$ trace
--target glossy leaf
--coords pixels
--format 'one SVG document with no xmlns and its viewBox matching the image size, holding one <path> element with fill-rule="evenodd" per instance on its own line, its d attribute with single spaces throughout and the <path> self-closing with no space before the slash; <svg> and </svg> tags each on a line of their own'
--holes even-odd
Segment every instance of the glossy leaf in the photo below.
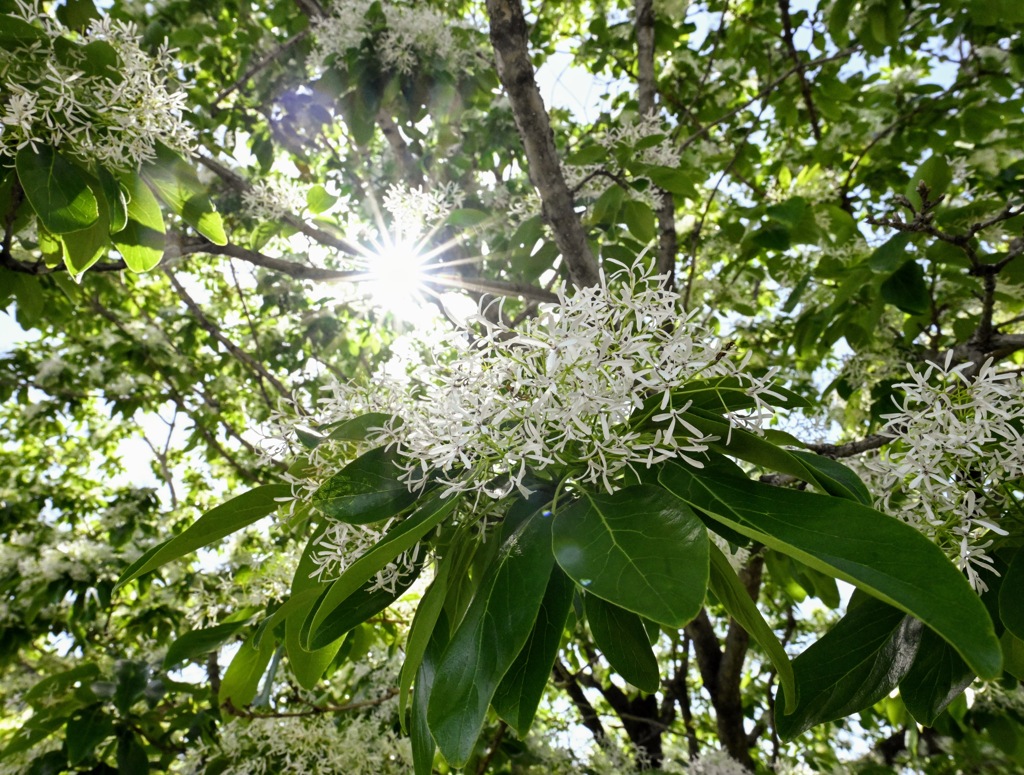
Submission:
<svg viewBox="0 0 1024 775">
<path fill-rule="evenodd" d="M 429 701 L 434 685 L 438 667 L 448 640 L 448 625 L 442 614 L 438 626 L 433 629 L 416 673 L 410 733 L 415 775 L 430 775 L 433 771 L 433 761 L 437 747 L 428 724 Z"/>
<path fill-rule="evenodd" d="M 73 766 L 82 762 L 92 756 L 97 746 L 114 733 L 113 720 L 101 705 L 97 704 L 77 711 L 68 719 L 65 734 L 68 762 Z"/>
<path fill-rule="evenodd" d="M 558 563 L 566 573 L 589 592 L 617 605 L 670 627 L 682 627 L 695 616 L 703 603 L 708 580 L 709 551 L 706 530 L 692 510 L 657 486 L 643 485 L 624 489 L 610 495 L 583 492 L 578 500 L 559 510 L 554 519 L 553 546 Z"/>
<path fill-rule="evenodd" d="M 393 452 L 382 447 L 369 451 L 350 463 L 324 483 L 312 496 L 312 504 L 329 517 L 342 521 L 359 524 L 377 521 L 394 516 L 412 504 L 417 498 L 398 477 L 401 471 L 397 468 L 397 455 Z"/>
<path fill-rule="evenodd" d="M 16 166 L 22 190 L 40 220 L 49 231 L 55 234 L 63 234 L 82 230 L 92 225 L 99 217 L 98 202 L 83 173 L 57 151 L 40 143 L 38 151 L 27 146 L 18 151 L 16 158 Z"/>
<path fill-rule="evenodd" d="M 302 624 L 328 585 L 314 575 L 316 564 L 313 557 L 319 546 L 318 542 L 327 528 L 326 522 L 318 527 L 308 540 L 293 576 L 290 600 L 306 600 L 305 604 L 296 605 L 285 617 L 285 650 L 297 682 L 305 689 L 312 690 L 336 656 L 343 643 L 340 638 L 318 649 L 308 649 L 303 646 L 301 636 Z M 307 600 L 306 595 L 311 592 L 321 593 Z"/>
<path fill-rule="evenodd" d="M 70 275 L 76 279 L 102 257 L 106 255 L 110 247 L 109 226 L 109 210 L 102 192 L 98 191 L 99 185 L 94 180 L 90 182 L 97 187 L 92 189 L 98 204 L 98 217 L 88 228 L 59 235 L 59 239 L 63 247 L 63 259 Z"/>
<path fill-rule="evenodd" d="M 596 595 L 584 595 L 584 608 L 594 643 L 613 669 L 627 682 L 648 693 L 656 692 L 660 685 L 659 667 L 642 621 L 636 614 L 603 600 Z"/>
<path fill-rule="evenodd" d="M 251 639 L 242 644 L 229 665 L 222 679 L 218 699 L 219 706 L 229 703 L 236 708 L 244 708 L 252 702 L 256 695 L 260 681 L 266 671 L 275 649 L 272 639 L 266 638 L 257 648 Z"/>
<path fill-rule="evenodd" d="M 433 580 L 421 599 L 417 608 L 406 639 L 404 660 L 399 679 L 399 719 L 404 731 L 406 720 L 406 709 L 410 690 L 436 626 L 442 614 L 449 583 L 449 575 L 452 565 L 451 556 L 446 556 L 438 562 Z"/>
<path fill-rule="evenodd" d="M 185 531 L 148 551 L 126 569 L 117 582 L 116 589 L 170 561 L 177 559 L 198 549 L 209 545 L 273 513 L 280 505 L 280 500 L 291 499 L 291 488 L 286 485 L 262 485 L 242 494 L 207 512 Z"/>
<path fill-rule="evenodd" d="M 227 241 L 220 215 L 215 210 L 194 168 L 173 151 L 158 143 L 156 147 L 156 159 L 144 165 L 140 174 L 166 204 L 187 223 L 216 245 L 225 245 Z"/>
<path fill-rule="evenodd" d="M 909 670 L 916 652 L 922 629 L 920 623 L 882 602 L 861 594 L 851 599 L 850 610 L 829 632 L 795 659 L 793 665 L 799 699 L 792 713 L 775 715 L 776 729 L 782 739 L 791 739 L 818 724 L 847 716 L 872 705 L 889 694 Z"/>
<path fill-rule="evenodd" d="M 159 204 L 151 191 L 137 175 L 125 178 L 125 187 L 129 196 L 126 212 L 126 222 L 124 228 L 112 235 L 112 241 L 122 255 L 126 264 L 130 270 L 139 273 L 149 271 L 159 263 L 164 253 L 165 237 L 165 226 Z"/>
<path fill-rule="evenodd" d="M 497 686 L 527 641 L 534 627 L 554 561 L 551 552 L 551 518 L 544 516 L 546 505 L 533 510 L 514 530 L 503 531 L 501 549 L 498 557 L 483 580 L 463 620 L 454 633 L 438 665 L 427 713 L 430 730 L 442 753 L 453 766 L 462 767 L 472 753 Z"/>
<path fill-rule="evenodd" d="M 552 570 L 534 628 L 522 649 L 502 679 L 492 699 L 492 705 L 496 713 L 513 728 L 521 739 L 528 733 L 552 671 L 576 588 L 575 584 L 556 565 Z"/>
<path fill-rule="evenodd" d="M 899 683 L 900 695 L 907 709 L 918 723 L 929 727 L 949 704 L 971 684 L 975 676 L 955 651 L 933 631 L 927 629 L 923 632 L 916 657 L 910 669 Z"/>
<path fill-rule="evenodd" d="M 726 557 L 714 542 L 710 542 L 710 589 L 731 617 L 758 643 L 774 666 L 781 686 L 785 689 L 785 712 L 789 713 L 795 708 L 799 697 L 794 678 L 792 664 L 782 645 L 763 617 Z"/>
<path fill-rule="evenodd" d="M 451 513 L 458 501 L 458 497 L 441 498 L 438 494 L 430 497 L 412 514 L 389 531 L 380 541 L 351 564 L 340 577 L 329 586 L 321 599 L 312 609 L 304 628 L 313 634 L 312 639 L 322 641 L 322 636 L 316 635 L 317 631 L 332 612 L 395 558 L 413 547 Z"/>
<path fill-rule="evenodd" d="M 206 655 L 220 647 L 246 626 L 246 620 L 228 622 L 210 627 L 188 632 L 176 639 L 168 648 L 163 664 L 165 670 L 170 669 L 188 660 L 195 660 Z"/>
<path fill-rule="evenodd" d="M 1001 655 L 992 624 L 985 608 L 964 577 L 936 546 L 907 524 L 850 500 L 766 485 L 710 467 L 701 473 L 672 461 L 660 469 L 659 482 L 686 503 L 743 534 L 798 559 L 817 570 L 843 579 L 925 622 L 951 644 L 980 677 L 997 677 L 1001 671 Z"/>
<path fill-rule="evenodd" d="M 1002 623 L 1019 639 L 1024 640 L 1024 549 L 1019 549 L 1011 560 L 1008 568 L 1004 574 L 999 591 L 999 612 Z"/>
</svg>

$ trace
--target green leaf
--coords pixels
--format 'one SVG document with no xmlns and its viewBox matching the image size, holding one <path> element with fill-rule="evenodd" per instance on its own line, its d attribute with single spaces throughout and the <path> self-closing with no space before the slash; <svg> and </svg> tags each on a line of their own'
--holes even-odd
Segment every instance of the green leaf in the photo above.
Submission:
<svg viewBox="0 0 1024 775">
<path fill-rule="evenodd" d="M 99 703 L 75 712 L 67 721 L 65 737 L 69 764 L 75 766 L 92 756 L 97 745 L 113 734 L 113 721 Z"/>
<path fill-rule="evenodd" d="M 528 733 L 547 684 L 556 658 L 576 587 L 571 580 L 556 565 L 552 570 L 534 628 L 522 649 L 502 679 L 492 699 L 492 705 L 498 715 L 510 725 L 522 740 Z"/>
<path fill-rule="evenodd" d="M 361 441 L 365 440 L 371 431 L 385 427 L 393 420 L 393 416 L 385 413 L 377 412 L 370 412 L 342 422 L 330 430 L 327 438 L 334 440 Z"/>
<path fill-rule="evenodd" d="M 441 620 L 433 630 L 416 674 L 410 734 L 413 755 L 415 775 L 432 775 L 434 755 L 437 747 L 428 723 L 429 701 L 435 681 L 437 669 L 448 641 L 448 625 L 442 614 Z"/>
<path fill-rule="evenodd" d="M 329 194 L 322 185 L 317 184 L 311 187 L 307 192 L 306 199 L 308 208 L 312 214 L 320 214 L 330 209 L 337 202 L 338 197 Z"/>
<path fill-rule="evenodd" d="M 337 580 L 332 583 L 311 611 L 304 629 L 310 633 L 310 640 L 323 640 L 316 633 L 332 612 L 396 557 L 415 546 L 421 539 L 451 513 L 460 498 L 456 497 L 443 498 L 435 494 L 426 500 L 415 512 L 390 530 L 379 542 L 353 562 Z"/>
<path fill-rule="evenodd" d="M 910 242 L 911 236 L 908 232 L 899 232 L 874 250 L 868 260 L 869 267 L 875 272 L 892 272 L 907 259 L 907 247 Z"/>
<path fill-rule="evenodd" d="M 866 596 L 854 595 L 848 613 L 823 637 L 795 659 L 793 665 L 799 699 L 794 712 L 784 715 L 776 714 L 775 723 L 780 737 L 789 740 L 820 723 L 845 717 L 872 705 L 889 694 L 909 670 L 916 651 L 922 628 L 919 622 L 882 602 Z"/>
<path fill-rule="evenodd" d="M 21 186 L 29 202 L 43 224 L 53 234 L 63 234 L 82 230 L 95 223 L 99 216 L 97 200 L 84 175 L 77 167 L 52 148 L 40 145 L 39 151 L 33 151 L 30 145 L 23 148 L 16 155 L 16 167 Z"/>
<path fill-rule="evenodd" d="M 945 708 L 973 682 L 975 675 L 949 645 L 931 630 L 926 629 L 922 635 L 916 657 L 910 669 L 899 683 L 900 694 L 907 709 L 917 722 L 930 727 Z"/>
<path fill-rule="evenodd" d="M 376 580 L 372 579 L 366 582 L 326 615 L 318 628 L 309 632 L 304 628 L 309 620 L 307 616 L 300 632 L 300 642 L 307 641 L 311 650 L 325 649 L 351 630 L 375 616 L 392 604 L 408 590 L 417 579 L 422 568 L 422 564 L 415 564 L 410 572 L 403 574 L 392 589 L 384 588 L 376 588 Z"/>
<path fill-rule="evenodd" d="M 394 516 L 416 501 L 417 496 L 409 491 L 405 484 L 399 480 L 398 458 L 395 452 L 382 447 L 369 451 L 350 463 L 324 483 L 312 496 L 312 504 L 326 515 L 334 519 L 355 524 L 374 522 Z"/>
<path fill-rule="evenodd" d="M 125 227 L 111 236 L 115 246 L 122 255 L 126 264 L 131 271 L 141 273 L 148 271 L 157 265 L 163 256 L 165 241 L 165 226 L 159 204 L 148 186 L 136 175 L 125 176 L 123 183 L 129 197 L 126 212 L 126 222 Z"/>
<path fill-rule="evenodd" d="M 2 15 L 0 19 L 0 46 L 9 51 L 25 45 L 29 45 L 35 42 L 45 42 L 49 39 L 42 29 L 27 22 L 24 19 L 9 15 Z"/>
<path fill-rule="evenodd" d="M 399 718 L 404 732 L 405 730 L 406 709 L 410 689 L 443 610 L 449 586 L 449 575 L 452 564 L 452 556 L 448 553 L 438 561 L 433 581 L 419 602 L 406 640 L 405 657 L 399 678 Z"/>
<path fill-rule="evenodd" d="M 282 499 L 290 499 L 292 495 L 290 485 L 262 485 L 242 494 L 207 512 L 182 533 L 151 549 L 126 569 L 116 584 L 117 589 L 164 564 L 211 544 L 243 528 L 276 511 Z"/>
<path fill-rule="evenodd" d="M 790 713 L 796 706 L 800 694 L 796 688 L 792 665 L 782 645 L 766 622 L 726 557 L 714 542 L 710 542 L 710 576 L 709 585 L 711 590 L 728 613 L 761 647 L 775 668 L 781 685 L 785 690 L 785 712 Z"/>
<path fill-rule="evenodd" d="M 116 178 L 104 168 L 99 168 L 97 175 L 100 191 L 106 204 L 110 233 L 114 233 L 124 229 L 127 224 L 127 203 L 124 192 Z"/>
<path fill-rule="evenodd" d="M 654 240 L 657 235 L 655 215 L 650 206 L 643 202 L 636 200 L 627 200 L 622 204 L 621 214 L 623 221 L 635 237 L 643 243 L 648 243 Z"/>
<path fill-rule="evenodd" d="M 448 762 L 457 767 L 463 766 L 472 753 L 497 686 L 522 649 L 534 628 L 554 562 L 551 551 L 551 521 L 546 505 L 537 508 L 534 501 L 521 501 L 509 511 L 508 524 L 518 523 L 514 529 L 504 530 L 498 559 L 488 569 L 464 618 L 446 648 L 439 664 L 430 695 L 427 715 L 430 731 Z M 518 519 L 523 511 L 530 512 L 524 519 Z"/>
<path fill-rule="evenodd" d="M 863 504 L 870 506 L 874 503 L 874 499 L 867 487 L 855 472 L 835 459 L 810 452 L 799 450 L 789 450 L 788 453 L 802 462 L 805 467 L 811 469 L 817 473 L 820 480 L 839 484 L 858 501 Z"/>
<path fill-rule="evenodd" d="M 272 639 L 266 637 L 257 648 L 252 638 L 243 643 L 229 665 L 222 680 L 218 700 L 219 705 L 230 703 L 233 707 L 241 709 L 250 704 L 255 697 L 262 677 L 275 650 L 275 645 Z"/>
<path fill-rule="evenodd" d="M 63 249 L 64 262 L 70 275 L 76 279 L 108 252 L 110 246 L 109 227 L 109 213 L 105 198 L 101 192 L 97 199 L 99 216 L 92 225 L 82 230 L 66 233 L 59 236 Z M 98 191 L 93 190 L 94 197 Z"/>
<path fill-rule="evenodd" d="M 710 448 L 718 452 L 753 463 L 768 470 L 788 474 L 810 483 L 831 495 L 860 501 L 858 489 L 863 490 L 862 482 L 859 488 L 850 486 L 826 473 L 826 464 L 810 463 L 806 457 L 799 456 L 772 443 L 768 438 L 731 426 L 720 416 L 695 408 L 686 413 L 685 420 L 704 433 L 718 437 L 718 441 L 709 443 Z M 851 471 L 841 477 L 844 481 L 850 476 L 854 476 Z"/>
<path fill-rule="evenodd" d="M 921 182 L 928 186 L 928 200 L 934 201 L 944 194 L 952 180 L 952 172 L 944 157 L 940 155 L 933 155 L 923 162 L 912 176 L 904 192 L 906 196 L 918 210 L 922 209 L 923 203 L 918 190 L 918 186 Z"/>
<path fill-rule="evenodd" d="M 96 664 L 89 662 L 44 678 L 35 684 L 23 697 L 24 702 L 34 704 L 36 700 L 45 700 L 50 697 L 66 691 L 70 687 L 79 682 L 83 683 L 99 676 L 99 669 Z"/>
<path fill-rule="evenodd" d="M 581 493 L 581 497 L 556 515 L 553 532 L 553 546 L 557 561 L 566 573 L 589 592 L 621 607 L 670 627 L 682 627 L 696 615 L 703 603 L 708 582 L 709 554 L 707 533 L 702 523 L 692 511 L 659 487 L 642 485 L 621 490 L 611 495 Z"/>
<path fill-rule="evenodd" d="M 980 677 L 995 678 L 1001 673 L 1001 656 L 993 625 L 984 606 L 962 575 L 937 546 L 907 524 L 858 503 L 839 498 L 766 485 L 710 467 L 699 473 L 672 461 L 661 468 L 658 481 L 672 494 L 744 535 L 798 559 L 817 570 L 847 581 L 921 620 L 949 642 Z"/>
<path fill-rule="evenodd" d="M 118 740 L 116 756 L 118 775 L 147 775 L 149 771 L 149 762 L 145 750 L 136 734 L 130 730 L 122 730 L 118 735 Z"/>
<path fill-rule="evenodd" d="M 642 621 L 636 614 L 606 601 L 597 596 L 588 594 L 584 598 L 584 609 L 595 644 L 613 669 L 629 683 L 647 693 L 655 693 L 660 685 L 659 667 Z"/>
<path fill-rule="evenodd" d="M 881 298 L 888 303 L 909 314 L 923 314 L 929 311 L 931 304 L 931 297 L 922 267 L 915 260 L 908 260 L 880 285 Z"/>
<path fill-rule="evenodd" d="M 168 648 L 163 664 L 164 669 L 168 670 L 186 661 L 196 661 L 218 648 L 246 626 L 247 620 L 223 623 L 212 627 L 191 631 L 177 638 Z"/>
<path fill-rule="evenodd" d="M 301 637 L 302 625 L 320 596 L 319 594 L 302 605 L 298 605 L 289 612 L 285 620 L 285 650 L 297 682 L 305 689 L 312 690 L 336 656 L 343 643 L 340 638 L 320 649 L 310 650 L 303 646 Z M 314 575 L 317 565 L 313 557 L 328 526 L 326 520 L 309 538 L 295 571 L 291 588 L 292 597 L 288 600 L 297 600 L 310 591 L 322 593 L 328 587 Z"/>
<path fill-rule="evenodd" d="M 999 612 L 1002 623 L 1018 638 L 1024 640 L 1024 581 L 1024 549 L 1019 549 L 1011 560 L 1008 568 L 1004 575 L 999 592 Z"/>
<path fill-rule="evenodd" d="M 216 245 L 226 245 L 227 240 L 220 215 L 215 210 L 194 168 L 179 155 L 162 144 L 156 143 L 156 159 L 143 165 L 140 175 L 153 189 L 157 196 L 187 223 Z"/>
</svg>

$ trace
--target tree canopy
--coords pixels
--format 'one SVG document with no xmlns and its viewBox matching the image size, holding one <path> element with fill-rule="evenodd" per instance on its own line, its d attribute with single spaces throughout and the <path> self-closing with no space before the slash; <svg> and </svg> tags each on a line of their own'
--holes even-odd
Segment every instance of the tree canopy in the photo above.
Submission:
<svg viewBox="0 0 1024 775">
<path fill-rule="evenodd" d="M 590 0 L 297 0 L 293 2 L 0 0 L 0 518 L 0 773 L 468 773 L 1021 772 L 1024 761 L 1024 6 L 1012 0 Z"/>
</svg>

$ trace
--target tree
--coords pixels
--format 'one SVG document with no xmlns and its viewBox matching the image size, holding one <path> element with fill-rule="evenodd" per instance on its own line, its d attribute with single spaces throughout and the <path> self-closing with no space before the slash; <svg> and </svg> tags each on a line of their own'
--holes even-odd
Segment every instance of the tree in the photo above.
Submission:
<svg viewBox="0 0 1024 775">
<path fill-rule="evenodd" d="M 1024 12 L 1014 2 L 880 0 L 536 3 L 346 0 L 279 3 L 33 4 L 0 0 L 0 303 L 27 333 L 3 353 L 0 499 L 4 772 L 496 772 L 825 770 L 1018 771 L 1024 762 L 1024 555 L 1022 549 L 1024 271 Z M 567 55 L 599 115 L 551 104 L 542 93 Z"/>
</svg>

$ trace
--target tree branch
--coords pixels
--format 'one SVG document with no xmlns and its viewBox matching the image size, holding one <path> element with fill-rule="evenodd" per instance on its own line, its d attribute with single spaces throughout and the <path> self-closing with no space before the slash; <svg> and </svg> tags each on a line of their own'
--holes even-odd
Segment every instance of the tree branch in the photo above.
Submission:
<svg viewBox="0 0 1024 775">
<path fill-rule="evenodd" d="M 655 43 L 655 19 L 653 0 L 635 0 L 635 30 L 637 42 L 637 57 L 638 105 L 641 115 L 656 115 L 658 110 L 656 102 L 657 90 L 654 69 Z M 666 275 L 665 285 L 670 289 L 675 287 L 675 267 L 678 250 L 678 238 L 675 219 L 675 201 L 672 193 L 657 187 L 658 202 L 657 213 L 658 225 L 657 273 Z"/>
<path fill-rule="evenodd" d="M 490 36 L 495 52 L 499 77 L 508 96 L 527 159 L 529 176 L 541 196 L 543 216 L 553 231 L 556 243 L 567 265 L 571 280 L 579 287 L 596 285 L 599 281 L 599 269 L 586 238 L 586 233 L 575 209 L 573 199 L 563 175 L 549 118 L 536 83 L 528 49 L 528 30 L 520 0 L 487 0 L 486 4 L 490 21 Z"/>
<path fill-rule="evenodd" d="M 822 138 L 818 113 L 813 101 L 811 88 L 804 71 L 804 67 L 794 43 L 792 23 L 790 15 L 789 0 L 779 0 L 778 4 L 783 28 L 783 39 L 790 56 L 795 64 L 801 91 L 807 110 L 812 133 L 816 142 L 820 142 Z"/>
<path fill-rule="evenodd" d="M 223 345 L 234 357 L 255 372 L 262 379 L 266 379 L 282 397 L 290 400 L 291 396 L 290 391 L 272 374 L 265 367 L 236 345 L 207 317 L 181 284 L 170 269 L 164 269 L 165 273 L 181 299 L 185 305 L 194 317 L 199 326 L 209 333 L 212 338 Z M 269 396 L 263 392 L 264 399 L 272 411 L 275 407 Z M 262 381 L 259 388 L 263 390 Z"/>
</svg>

